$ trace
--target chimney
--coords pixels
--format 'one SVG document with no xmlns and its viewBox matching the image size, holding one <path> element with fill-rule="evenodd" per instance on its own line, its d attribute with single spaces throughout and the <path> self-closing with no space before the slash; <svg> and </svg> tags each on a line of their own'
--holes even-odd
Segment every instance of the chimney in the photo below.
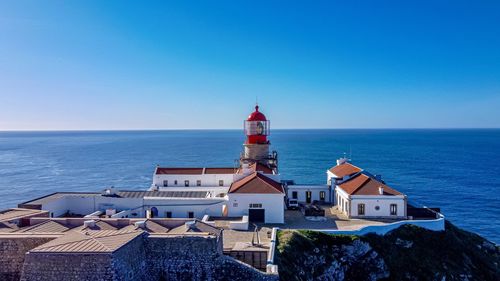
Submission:
<svg viewBox="0 0 500 281">
<path fill-rule="evenodd" d="M 95 225 L 96 221 L 94 220 L 86 220 L 88 221 L 84 221 L 84 228 L 90 228 L 95 227 Z"/>
<path fill-rule="evenodd" d="M 379 186 L 379 194 L 382 195 L 384 194 L 384 190 L 383 186 Z"/>
<path fill-rule="evenodd" d="M 185 222 L 186 231 L 189 231 L 191 229 L 195 229 L 196 225 L 196 221 L 189 221 Z"/>
<path fill-rule="evenodd" d="M 337 166 L 343 164 L 347 162 L 347 158 L 345 157 L 339 159 L 335 162 L 337 162 Z"/>
<path fill-rule="evenodd" d="M 146 225 L 146 221 L 144 219 L 143 221 L 139 221 L 134 223 L 134 225 L 136 228 L 136 229 L 138 228 L 145 229 Z"/>
</svg>

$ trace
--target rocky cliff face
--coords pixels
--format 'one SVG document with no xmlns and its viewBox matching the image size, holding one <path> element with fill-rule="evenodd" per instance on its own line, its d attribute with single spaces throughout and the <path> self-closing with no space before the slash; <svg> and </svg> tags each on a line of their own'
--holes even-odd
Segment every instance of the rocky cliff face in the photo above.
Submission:
<svg viewBox="0 0 500 281">
<path fill-rule="evenodd" d="M 277 261 L 281 280 L 440 280 L 500 280 L 500 247 L 475 234 L 462 230 L 447 222 L 445 231 L 435 232 L 409 225 L 403 226 L 383 236 L 375 235 L 358 236 L 330 235 L 312 231 L 281 231 L 278 235 L 279 239 L 277 257 Z"/>
</svg>

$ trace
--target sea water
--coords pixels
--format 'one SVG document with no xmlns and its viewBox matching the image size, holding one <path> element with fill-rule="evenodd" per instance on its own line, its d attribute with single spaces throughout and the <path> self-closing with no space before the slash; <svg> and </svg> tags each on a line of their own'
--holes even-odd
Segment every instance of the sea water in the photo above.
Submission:
<svg viewBox="0 0 500 281">
<path fill-rule="evenodd" d="M 476 232 L 497 243 L 500 238 L 500 130 L 465 130 L 273 130 L 270 138 L 273 150 L 278 151 L 281 179 L 290 179 L 298 183 L 326 184 L 326 170 L 335 165 L 336 159 L 345 155 L 356 165 L 374 174 L 380 175 L 388 185 L 408 195 L 410 203 L 432 207 L 439 207 L 447 218 L 460 227 Z M 202 167 L 214 166 L 234 167 L 241 152 L 244 136 L 241 130 L 184 130 L 180 131 L 71 131 L 49 132 L 0 132 L 0 209 L 14 207 L 21 202 L 58 191 L 98 191 L 110 186 L 126 189 L 146 189 L 150 186 L 155 166 Z"/>
</svg>

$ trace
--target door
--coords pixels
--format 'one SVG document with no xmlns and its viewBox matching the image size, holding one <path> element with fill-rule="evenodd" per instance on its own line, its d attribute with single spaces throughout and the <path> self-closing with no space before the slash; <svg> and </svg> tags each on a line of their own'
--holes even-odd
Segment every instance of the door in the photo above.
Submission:
<svg viewBox="0 0 500 281">
<path fill-rule="evenodd" d="M 306 191 L 306 203 L 311 203 L 312 195 L 311 191 Z"/>
<path fill-rule="evenodd" d="M 265 209 L 249 209 L 249 221 L 252 222 L 265 222 Z"/>
<path fill-rule="evenodd" d="M 151 218 L 155 218 L 158 217 L 158 209 L 155 207 L 153 207 L 150 209 L 151 213 Z"/>
</svg>

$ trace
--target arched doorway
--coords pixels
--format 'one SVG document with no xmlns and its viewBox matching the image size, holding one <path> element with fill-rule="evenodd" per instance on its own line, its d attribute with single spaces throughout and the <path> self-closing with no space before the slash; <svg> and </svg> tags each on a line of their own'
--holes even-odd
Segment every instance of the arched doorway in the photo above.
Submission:
<svg viewBox="0 0 500 281">
<path fill-rule="evenodd" d="M 151 218 L 153 218 L 158 217 L 158 209 L 155 207 L 153 207 L 150 209 L 151 213 Z"/>
</svg>

